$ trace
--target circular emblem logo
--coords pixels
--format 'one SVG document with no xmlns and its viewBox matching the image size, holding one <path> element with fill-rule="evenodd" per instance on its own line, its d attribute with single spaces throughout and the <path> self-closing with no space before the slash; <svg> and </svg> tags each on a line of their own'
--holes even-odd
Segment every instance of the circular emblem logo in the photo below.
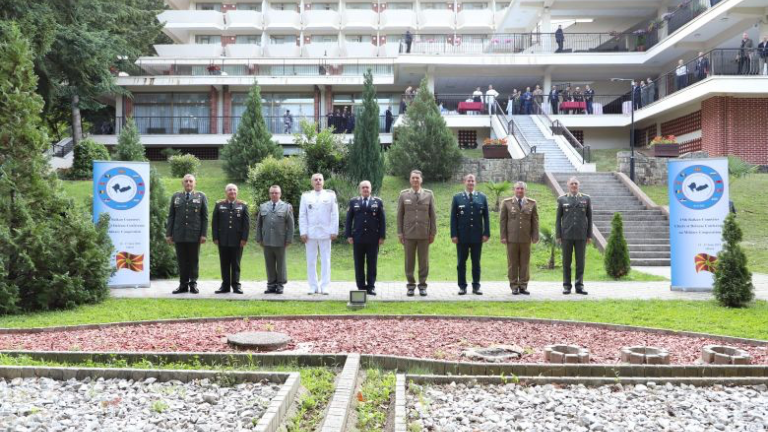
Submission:
<svg viewBox="0 0 768 432">
<path fill-rule="evenodd" d="M 684 169 L 677 175 L 674 185 L 676 199 L 685 207 L 696 210 L 701 210 L 709 208 L 713 206 L 722 198 L 724 191 L 724 183 L 720 174 L 712 168 L 700 165 L 694 165 Z"/>
<path fill-rule="evenodd" d="M 122 167 L 115 167 L 105 172 L 99 180 L 98 185 L 99 198 L 109 207 L 118 210 L 125 210 L 130 209 L 139 204 L 146 194 L 146 186 L 144 181 L 140 175 L 130 168 Z"/>
</svg>

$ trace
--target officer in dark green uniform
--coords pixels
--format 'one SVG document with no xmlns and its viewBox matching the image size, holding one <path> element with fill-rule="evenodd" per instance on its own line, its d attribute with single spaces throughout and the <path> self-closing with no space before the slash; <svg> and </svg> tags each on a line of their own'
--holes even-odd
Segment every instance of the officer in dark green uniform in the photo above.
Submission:
<svg viewBox="0 0 768 432">
<path fill-rule="evenodd" d="M 464 177 L 465 191 L 454 195 L 452 203 L 450 221 L 452 242 L 457 245 L 458 264 L 457 269 L 458 275 L 459 295 L 467 294 L 466 265 L 467 258 L 471 255 L 472 267 L 472 292 L 476 295 L 482 295 L 480 284 L 481 268 L 480 264 L 481 260 L 482 244 L 488 241 L 490 234 L 488 205 L 486 196 L 482 193 L 475 190 L 476 180 L 474 175 L 469 174 Z"/>
<path fill-rule="evenodd" d="M 579 192 L 579 181 L 575 176 L 568 180 L 568 193 L 559 197 L 556 219 L 556 236 L 557 242 L 562 244 L 563 266 L 563 294 L 571 294 L 571 265 L 572 255 L 575 249 L 576 261 L 576 279 L 575 283 L 576 293 L 586 295 L 583 283 L 583 276 L 585 264 L 586 245 L 591 242 L 592 232 L 592 209 L 590 196 Z"/>
<path fill-rule="evenodd" d="M 217 202 L 213 211 L 212 224 L 212 234 L 213 242 L 218 246 L 222 279 L 222 286 L 214 293 L 219 294 L 230 292 L 230 287 L 235 294 L 242 294 L 240 280 L 240 263 L 243 251 L 248 239 L 250 222 L 248 208 L 245 202 L 237 199 L 238 189 L 235 184 L 229 184 L 224 188 L 227 198 Z"/>
<path fill-rule="evenodd" d="M 189 292 L 195 294 L 199 292 L 197 288 L 199 253 L 200 244 L 205 243 L 207 234 L 208 216 L 207 198 L 203 193 L 195 191 L 196 179 L 192 174 L 186 174 L 182 181 L 184 192 L 178 192 L 172 195 L 166 229 L 166 239 L 168 243 L 175 245 L 180 278 L 180 285 L 172 294 L 177 294 Z"/>
</svg>

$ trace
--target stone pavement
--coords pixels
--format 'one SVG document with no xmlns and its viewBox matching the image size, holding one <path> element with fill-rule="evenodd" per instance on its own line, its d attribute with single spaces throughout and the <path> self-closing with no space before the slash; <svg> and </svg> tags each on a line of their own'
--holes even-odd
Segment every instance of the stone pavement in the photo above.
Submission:
<svg viewBox="0 0 768 432">
<path fill-rule="evenodd" d="M 530 296 L 513 296 L 506 282 L 500 281 L 483 282 L 482 286 L 483 296 L 469 294 L 459 297 L 457 284 L 450 282 L 434 282 L 429 284 L 427 297 L 412 297 L 406 297 L 405 282 L 397 282 L 378 282 L 377 287 L 377 296 L 368 298 L 374 301 L 539 301 L 543 300 L 566 301 L 599 300 L 605 299 L 624 300 L 636 299 L 681 300 L 709 300 L 713 296 L 708 293 L 694 293 L 674 292 L 670 290 L 668 281 L 645 282 L 586 282 L 587 296 L 573 294 L 566 296 L 561 293 L 562 289 L 559 282 L 542 282 L 532 281 L 529 285 Z M 200 294 L 171 295 L 178 282 L 171 280 L 153 281 L 150 288 L 124 288 L 112 290 L 112 296 L 120 298 L 154 298 L 252 300 L 347 301 L 349 297 L 349 291 L 356 289 L 355 283 L 351 281 L 339 281 L 331 283 L 329 295 L 307 295 L 308 287 L 305 281 L 288 281 L 283 295 L 263 294 L 266 287 L 264 282 L 244 281 L 242 285 L 244 294 L 214 294 L 221 282 L 214 280 L 199 281 L 198 286 Z M 768 300 L 768 274 L 755 274 L 753 278 L 757 299 Z M 670 267 L 636 269 L 668 277 Z"/>
</svg>

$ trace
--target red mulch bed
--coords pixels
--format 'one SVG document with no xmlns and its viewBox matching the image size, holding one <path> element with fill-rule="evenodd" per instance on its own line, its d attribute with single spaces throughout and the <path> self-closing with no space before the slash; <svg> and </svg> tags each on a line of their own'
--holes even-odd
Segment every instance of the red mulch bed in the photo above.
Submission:
<svg viewBox="0 0 768 432">
<path fill-rule="evenodd" d="M 669 350 L 673 364 L 692 364 L 699 359 L 702 346 L 710 344 L 721 344 L 735 346 L 745 349 L 753 356 L 753 364 L 768 364 L 768 346 L 758 347 L 720 342 L 712 339 L 631 331 L 622 331 L 575 325 L 526 323 L 500 320 L 496 321 L 453 319 L 432 319 L 395 318 L 389 319 L 268 319 L 107 327 L 103 329 L 37 333 L 0 335 L 0 350 L 85 351 L 228 352 L 235 351 L 226 344 L 226 335 L 243 331 L 277 331 L 289 334 L 294 341 L 281 351 L 310 347 L 311 353 L 339 353 L 352 352 L 450 360 L 457 360 L 466 348 L 499 344 L 513 344 L 524 348 L 530 353 L 515 361 L 531 363 L 544 361 L 543 350 L 545 345 L 560 343 L 580 345 L 590 349 L 592 363 L 618 363 L 620 347 L 639 345 L 663 347 Z"/>
</svg>

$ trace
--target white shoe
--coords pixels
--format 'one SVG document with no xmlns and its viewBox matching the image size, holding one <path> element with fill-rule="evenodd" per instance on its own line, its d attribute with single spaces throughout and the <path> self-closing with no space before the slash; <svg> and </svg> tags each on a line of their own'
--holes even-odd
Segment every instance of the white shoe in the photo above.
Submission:
<svg viewBox="0 0 768 432">
<path fill-rule="evenodd" d="M 327 292 L 322 292 L 319 294 L 324 295 L 329 295 L 329 293 Z"/>
<path fill-rule="evenodd" d="M 312 291 L 307 292 L 308 295 L 313 295 L 317 293 L 313 291 Z"/>
</svg>

